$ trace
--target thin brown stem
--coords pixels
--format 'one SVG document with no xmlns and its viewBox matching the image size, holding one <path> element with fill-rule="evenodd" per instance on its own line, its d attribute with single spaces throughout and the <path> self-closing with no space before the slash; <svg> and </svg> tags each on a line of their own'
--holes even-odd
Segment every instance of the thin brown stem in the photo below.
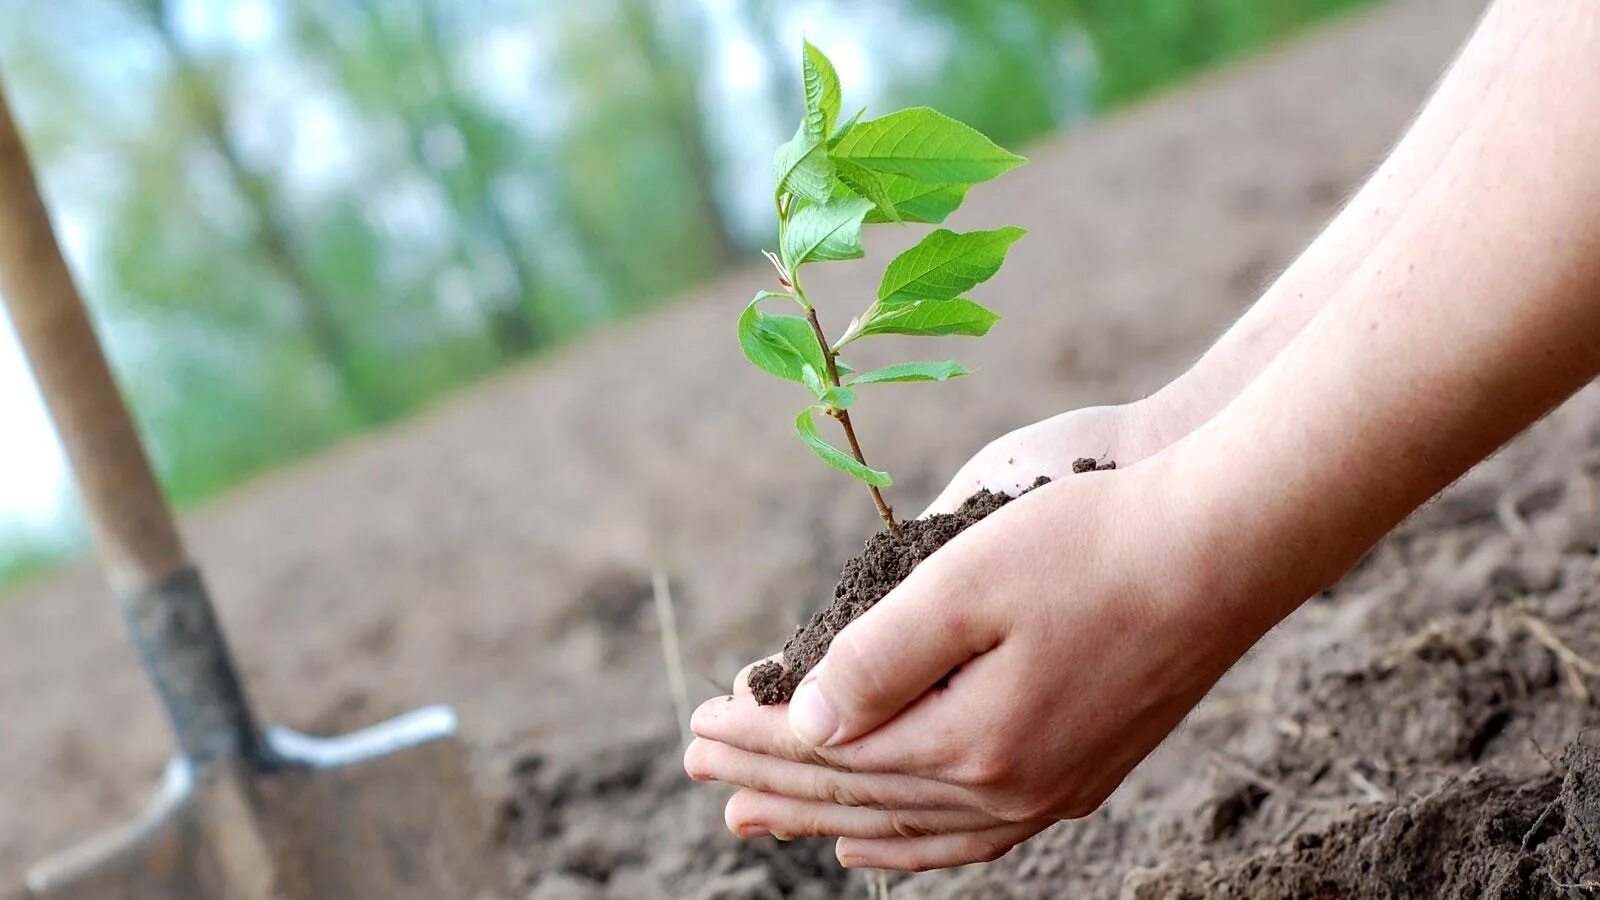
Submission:
<svg viewBox="0 0 1600 900">
<path fill-rule="evenodd" d="M 834 353 L 821 327 L 814 307 L 807 304 L 807 317 L 820 346 L 823 350 L 828 379 L 832 386 L 839 388 L 841 384 Z M 860 446 L 847 410 L 835 410 L 834 417 L 838 419 L 844 431 L 853 457 L 864 466 L 868 465 Z M 868 489 L 878 513 L 891 533 L 897 536 L 901 533 L 891 508 L 886 502 L 877 486 L 868 484 Z"/>
</svg>

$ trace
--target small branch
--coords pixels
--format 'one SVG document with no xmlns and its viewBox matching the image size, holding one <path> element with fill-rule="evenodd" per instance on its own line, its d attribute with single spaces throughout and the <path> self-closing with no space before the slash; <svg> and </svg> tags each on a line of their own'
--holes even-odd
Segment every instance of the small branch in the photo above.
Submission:
<svg viewBox="0 0 1600 900">
<path fill-rule="evenodd" d="M 807 318 L 823 352 L 830 384 L 835 387 L 841 386 L 835 355 L 820 325 L 815 309 L 806 303 Z M 894 517 L 892 508 L 885 501 L 878 487 L 868 484 L 868 489 L 878 513 L 892 534 L 899 536 L 901 531 Z M 843 428 L 853 457 L 864 466 L 868 465 L 862 451 L 847 410 L 840 409 L 835 416 Z"/>
</svg>

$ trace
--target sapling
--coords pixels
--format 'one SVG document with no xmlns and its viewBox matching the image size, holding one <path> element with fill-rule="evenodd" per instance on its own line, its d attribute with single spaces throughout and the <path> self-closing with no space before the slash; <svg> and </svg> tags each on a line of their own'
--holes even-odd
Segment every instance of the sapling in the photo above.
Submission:
<svg viewBox="0 0 1600 900">
<path fill-rule="evenodd" d="M 1000 317 L 962 294 L 997 274 L 1011 245 L 1026 232 L 1015 226 L 966 233 L 937 228 L 889 264 L 874 297 L 830 343 L 801 275 L 810 263 L 861 258 L 863 225 L 885 223 L 942 223 L 963 201 L 969 188 L 1023 164 L 1027 160 L 1002 148 L 971 127 L 924 106 L 863 121 L 864 110 L 841 123 L 842 89 L 834 67 L 819 49 L 805 41 L 801 60 L 806 111 L 793 138 L 774 153 L 778 252 L 764 251 L 776 270 L 779 290 L 759 292 L 739 317 L 738 335 L 746 357 L 762 371 L 804 385 L 815 401 L 800 412 L 795 423 L 799 435 L 822 460 L 865 483 L 880 517 L 891 534 L 901 530 L 881 491 L 892 483 L 888 472 L 869 466 L 849 413 L 861 387 L 890 382 L 943 381 L 971 373 L 954 361 L 912 361 L 857 373 L 842 360 L 843 350 L 860 340 L 883 335 L 984 336 Z M 823 438 L 815 422 L 818 412 L 839 422 L 848 451 Z M 762 307 L 771 300 L 797 303 L 801 315 L 776 314 Z"/>
</svg>

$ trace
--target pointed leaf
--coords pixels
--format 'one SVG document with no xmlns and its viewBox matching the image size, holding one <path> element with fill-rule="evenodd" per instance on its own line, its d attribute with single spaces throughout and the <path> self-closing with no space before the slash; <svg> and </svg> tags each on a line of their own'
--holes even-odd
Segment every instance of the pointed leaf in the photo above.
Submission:
<svg viewBox="0 0 1600 900">
<path fill-rule="evenodd" d="M 833 158 L 848 160 L 879 172 L 897 174 L 929 184 L 968 184 L 986 181 L 1024 163 L 1025 159 L 1001 148 L 975 129 L 929 108 L 919 106 L 855 125 L 831 151 Z"/>
<path fill-rule="evenodd" d="M 850 196 L 837 198 L 822 204 L 807 204 L 800 207 L 793 215 L 785 228 L 781 243 L 782 255 L 791 272 L 803 264 L 810 261 L 854 259 L 862 256 L 861 227 L 864 216 L 873 206 L 871 200 Z"/>
<path fill-rule="evenodd" d="M 850 381 L 850 386 L 872 383 L 941 381 L 971 374 L 971 370 L 953 361 L 916 361 L 893 365 L 865 372 Z"/>
<path fill-rule="evenodd" d="M 804 383 L 804 370 L 810 367 L 822 372 L 825 366 L 823 352 L 808 321 L 801 317 L 769 314 L 759 309 L 759 302 L 773 295 L 763 291 L 747 306 L 738 323 L 739 341 L 748 360 L 759 368 L 779 378 Z"/>
<path fill-rule="evenodd" d="M 839 126 L 830 137 L 827 143 L 830 150 L 834 148 L 843 138 L 857 123 L 865 113 L 866 109 L 864 106 L 856 112 L 851 118 Z"/>
<path fill-rule="evenodd" d="M 834 180 L 825 142 L 808 136 L 803 124 L 793 138 L 778 147 L 774 155 L 774 164 L 777 195 L 786 193 L 815 202 L 826 202 L 832 192 Z"/>
<path fill-rule="evenodd" d="M 961 205 L 970 186 L 963 184 L 925 184 L 901 175 L 878 173 L 879 178 L 901 221 L 940 224 Z M 875 209 L 864 220 L 869 223 L 882 223 L 890 220 Z"/>
<path fill-rule="evenodd" d="M 872 201 L 875 208 L 868 213 L 875 213 L 890 221 L 899 222 L 900 218 L 896 208 L 894 198 L 889 193 L 880 176 L 871 170 L 849 161 L 839 160 L 834 163 L 835 171 L 840 181 L 857 195 Z"/>
<path fill-rule="evenodd" d="M 938 300 L 953 299 L 992 277 L 1004 263 L 1009 247 L 1026 233 L 1024 229 L 1009 226 L 995 230 L 959 233 L 944 229 L 936 230 L 891 262 L 880 285 L 878 298 L 885 301 L 933 299 Z"/>
<path fill-rule="evenodd" d="M 833 65 L 823 53 L 808 41 L 804 41 L 802 73 L 806 105 L 805 129 L 808 137 L 820 142 L 825 142 L 832 132 L 838 119 L 842 102 L 842 94 L 839 80 Z"/>
<path fill-rule="evenodd" d="M 808 364 L 802 369 L 802 382 L 823 405 L 836 409 L 848 409 L 854 402 L 856 393 L 849 387 L 831 385 L 819 370 Z"/>
<path fill-rule="evenodd" d="M 857 337 L 879 334 L 900 334 L 920 336 L 937 336 L 950 335 L 983 336 L 999 318 L 997 314 L 968 299 L 961 298 L 952 300 L 925 300 L 875 304 Z"/>
<path fill-rule="evenodd" d="M 821 459 L 839 469 L 871 485 L 881 488 L 891 486 L 892 480 L 888 473 L 865 466 L 849 454 L 826 442 L 817 431 L 812 415 L 819 407 L 809 407 L 800 413 L 796 420 L 796 429 L 802 438 Z"/>
</svg>

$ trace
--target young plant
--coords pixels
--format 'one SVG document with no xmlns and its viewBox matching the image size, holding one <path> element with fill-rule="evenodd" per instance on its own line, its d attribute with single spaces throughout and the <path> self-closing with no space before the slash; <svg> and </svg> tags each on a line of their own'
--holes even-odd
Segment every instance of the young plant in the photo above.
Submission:
<svg viewBox="0 0 1600 900">
<path fill-rule="evenodd" d="M 837 74 L 825 54 L 806 41 L 802 61 L 805 114 L 794 137 L 774 153 L 779 252 L 763 251 L 777 270 L 780 291 L 760 291 L 739 317 L 739 340 L 747 358 L 764 372 L 805 385 L 815 400 L 795 420 L 799 435 L 822 460 L 864 482 L 886 527 L 898 535 L 899 528 L 881 490 L 891 484 L 890 474 L 868 465 L 848 412 L 862 386 L 890 382 L 941 381 L 971 373 L 954 361 L 912 361 L 857 374 L 840 358 L 842 350 L 861 339 L 889 334 L 926 336 L 986 334 L 1000 316 L 962 295 L 998 272 L 1011 245 L 1026 232 L 1016 227 L 960 233 L 938 228 L 889 264 L 875 297 L 830 344 L 801 280 L 802 269 L 809 264 L 862 257 L 862 227 L 869 223 L 941 223 L 962 203 L 969 188 L 1027 162 L 968 126 L 927 107 L 910 108 L 862 122 L 863 110 L 841 124 L 842 93 Z M 839 421 L 849 452 L 825 441 L 815 423 L 817 412 Z M 761 308 L 770 299 L 796 302 L 803 315 L 778 315 Z"/>
</svg>

